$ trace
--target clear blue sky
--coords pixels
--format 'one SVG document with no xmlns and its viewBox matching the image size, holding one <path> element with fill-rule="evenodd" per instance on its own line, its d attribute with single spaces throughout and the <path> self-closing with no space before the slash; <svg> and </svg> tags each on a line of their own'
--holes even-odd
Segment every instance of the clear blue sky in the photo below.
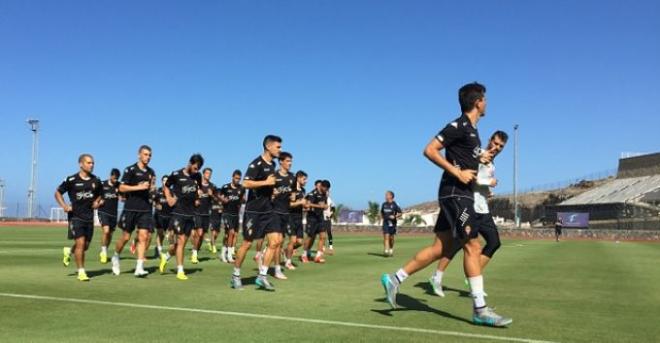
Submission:
<svg viewBox="0 0 660 343">
<path fill-rule="evenodd" d="M 153 166 L 159 175 L 183 166 L 191 153 L 200 151 L 216 172 L 215 183 L 226 182 L 232 169 L 245 169 L 249 161 L 260 153 L 262 136 L 271 132 L 284 137 L 284 149 L 294 154 L 294 169 L 305 169 L 312 179 L 325 178 L 332 180 L 335 200 L 362 209 L 368 200 L 382 200 L 384 190 L 393 188 L 402 206 L 435 199 L 440 171 L 422 157 L 422 149 L 432 136 L 451 119 L 458 116 L 457 88 L 476 79 L 488 87 L 489 113 L 479 126 L 483 142 L 495 128 L 511 132 L 514 123 L 520 124 L 520 184 L 522 188 L 614 168 L 621 151 L 649 152 L 660 151 L 658 100 L 660 96 L 660 1 L 479 1 L 460 4 L 445 1 L 5 1 L 0 2 L 0 175 L 7 182 L 7 202 L 25 202 L 29 178 L 31 137 L 25 119 L 31 115 L 42 120 L 39 178 L 39 200 L 44 209 L 54 204 L 52 193 L 61 179 L 77 170 L 76 156 L 85 151 L 96 156 L 96 173 L 105 178 L 111 167 L 123 168 L 135 162 L 136 148 L 145 142 L 154 148 Z M 512 143 L 499 158 L 498 172 L 501 182 L 496 192 L 505 193 L 512 191 Z"/>
</svg>

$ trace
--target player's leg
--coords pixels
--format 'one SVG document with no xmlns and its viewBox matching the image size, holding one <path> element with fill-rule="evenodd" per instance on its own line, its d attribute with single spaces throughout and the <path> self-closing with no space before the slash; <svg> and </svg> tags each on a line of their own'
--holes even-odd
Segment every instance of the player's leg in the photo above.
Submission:
<svg viewBox="0 0 660 343">
<path fill-rule="evenodd" d="M 187 234 L 184 229 L 182 233 L 177 234 L 176 252 L 177 272 L 177 279 L 182 280 L 186 280 L 188 279 L 186 275 L 183 267 L 184 263 L 184 249 L 190 235 L 190 230 Z"/>
<path fill-rule="evenodd" d="M 386 232 L 388 231 L 384 231 L 383 234 L 383 239 L 384 253 L 385 257 L 388 257 L 389 255 L 389 248 L 390 250 L 389 242 L 390 242 L 389 238 L 390 234 Z M 385 230 L 386 230 L 386 228 L 382 228 Z"/>
<path fill-rule="evenodd" d="M 482 253 L 480 257 L 480 264 L 482 271 L 488 264 L 494 255 L 499 249 L 501 246 L 501 242 L 497 228 L 493 221 L 492 225 L 487 224 L 480 226 L 479 231 L 486 243 L 482 250 Z"/>
</svg>

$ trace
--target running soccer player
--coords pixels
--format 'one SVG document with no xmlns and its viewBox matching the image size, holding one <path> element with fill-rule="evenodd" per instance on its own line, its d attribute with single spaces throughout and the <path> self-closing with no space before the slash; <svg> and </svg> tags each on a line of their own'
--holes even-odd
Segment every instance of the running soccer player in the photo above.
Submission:
<svg viewBox="0 0 660 343">
<path fill-rule="evenodd" d="M 563 218 L 559 216 L 555 224 L 555 234 L 556 242 L 559 242 L 560 238 L 560 237 L 562 234 L 563 222 Z"/>
<path fill-rule="evenodd" d="M 242 172 L 236 169 L 232 174 L 232 180 L 230 183 L 223 185 L 219 191 L 219 197 L 223 205 L 222 223 L 225 233 L 220 259 L 224 262 L 234 263 L 234 259 L 236 239 L 236 234 L 239 227 L 239 219 L 240 209 L 245 200 L 245 189 L 241 184 Z"/>
<path fill-rule="evenodd" d="M 137 260 L 134 275 L 138 277 L 143 277 L 149 274 L 144 268 L 145 256 L 153 229 L 154 225 L 152 213 L 151 196 L 151 191 L 155 190 L 155 173 L 153 169 L 148 166 L 152 156 L 152 150 L 148 145 L 143 145 L 138 150 L 138 161 L 124 170 L 119 188 L 120 193 L 125 194 L 126 198 L 124 208 L 120 218 L 119 227 L 123 230 L 122 235 L 116 244 L 115 252 L 112 258 L 112 271 L 114 275 L 120 275 L 120 255 L 126 244 L 131 238 L 131 233 L 137 229 L 138 244 L 137 247 Z"/>
<path fill-rule="evenodd" d="M 101 202 L 101 205 L 97 211 L 102 230 L 101 241 L 101 251 L 99 255 L 100 263 L 105 264 L 108 262 L 108 247 L 117 224 L 118 204 L 119 199 L 118 180 L 120 176 L 120 171 L 114 167 L 111 171 L 109 179 L 103 182 L 103 194 Z"/>
<path fill-rule="evenodd" d="M 382 220 L 383 243 L 384 247 L 384 255 L 389 257 L 393 256 L 394 240 L 397 230 L 397 220 L 402 217 L 402 211 L 398 204 L 394 200 L 394 193 L 388 190 L 385 194 L 385 202 L 382 204 L 380 213 Z"/>
<path fill-rule="evenodd" d="M 93 224 L 94 214 L 93 210 L 99 207 L 102 195 L 103 186 L 100 180 L 96 176 L 92 174 L 94 166 L 94 160 L 92 156 L 88 154 L 81 154 L 78 160 L 80 169 L 79 172 L 66 178 L 57 188 L 55 194 L 55 198 L 60 207 L 68 214 L 68 239 L 74 240 L 73 248 L 63 248 L 64 257 L 63 262 L 65 266 L 69 265 L 71 250 L 73 250 L 78 271 L 77 279 L 81 281 L 89 281 L 84 265 L 85 259 L 85 253 L 93 236 L 94 222 Z M 67 204 L 62 196 L 66 192 L 68 195 L 71 205 Z"/>
<path fill-rule="evenodd" d="M 275 171 L 276 167 L 274 160 L 280 156 L 282 138 L 269 134 L 263 141 L 263 153 L 253 161 L 250 164 L 243 180 L 243 186 L 249 190 L 243 221 L 243 241 L 237 255 L 232 276 L 231 287 L 235 289 L 242 289 L 242 284 L 240 276 L 240 269 L 253 241 L 268 237 L 268 246 L 262 263 L 259 267 L 259 275 L 256 280 L 256 284 L 259 288 L 274 292 L 274 288 L 267 278 L 268 267 L 281 240 L 277 234 L 279 229 L 273 225 L 272 200 L 273 192 L 276 181 Z"/>
<path fill-rule="evenodd" d="M 294 270 L 296 269 L 292 262 L 294 250 L 303 245 L 304 235 L 303 210 L 306 205 L 307 201 L 305 198 L 305 187 L 308 175 L 303 170 L 296 172 L 296 185 L 294 201 L 290 205 L 290 221 L 288 231 L 290 239 L 289 243 L 286 249 L 286 260 L 285 267 L 290 270 Z"/>
<path fill-rule="evenodd" d="M 306 223 L 306 228 L 307 236 L 304 241 L 304 250 L 300 260 L 304 263 L 309 262 L 309 257 L 310 250 L 318 234 L 319 237 L 319 243 L 314 262 L 319 263 L 325 263 L 325 259 L 323 257 L 324 232 L 322 223 L 323 219 L 323 211 L 328 208 L 327 201 L 327 193 L 331 185 L 329 181 L 325 180 L 317 180 L 315 183 L 315 189 L 306 196 L 307 201 L 306 206 L 310 210 L 307 212 Z"/>
<path fill-rule="evenodd" d="M 476 125 L 480 118 L 485 115 L 486 106 L 485 87 L 475 82 L 464 86 L 459 91 L 459 99 L 462 115 L 444 128 L 429 142 L 424 151 L 424 155 L 432 162 L 444 170 L 439 189 L 439 203 L 441 211 L 435 226 L 435 239 L 432 245 L 421 250 L 399 270 L 392 274 L 382 274 L 381 282 L 385 290 L 387 301 L 393 308 L 397 307 L 396 296 L 400 286 L 408 277 L 454 250 L 454 242 L 463 247 L 465 252 L 464 269 L 470 285 L 473 302 L 473 322 L 478 325 L 486 325 L 500 327 L 509 325 L 513 319 L 503 317 L 495 313 L 493 309 L 487 307 L 484 295 L 483 279 L 480 268 L 480 259 L 481 249 L 478 239 L 478 231 L 474 224 L 474 203 L 472 185 L 476 175 L 481 151 L 481 146 Z M 446 157 L 439 152 L 446 149 Z"/>
<path fill-rule="evenodd" d="M 205 168 L 202 173 L 202 179 L 198 191 L 198 206 L 196 207 L 195 218 L 195 229 L 192 241 L 193 248 L 192 246 L 191 262 L 195 264 L 199 263 L 198 256 L 198 252 L 202 245 L 205 235 L 209 231 L 210 224 L 211 204 L 216 192 L 215 185 L 210 181 L 212 176 L 212 168 Z"/>
<path fill-rule="evenodd" d="M 216 242 L 222 227 L 222 217 L 223 207 L 222 202 L 219 195 L 219 189 L 216 189 L 212 198 L 211 203 L 210 227 L 211 231 L 210 239 L 208 243 L 209 252 L 215 255 L 218 253 L 217 250 Z"/>
<path fill-rule="evenodd" d="M 487 265 L 501 245 L 498 231 L 488 206 L 488 199 L 491 195 L 491 188 L 497 186 L 497 180 L 495 176 L 494 158 L 504 149 L 509 136 L 503 131 L 496 131 L 491 137 L 486 151 L 492 156 L 491 162 L 483 161 L 479 164 L 478 171 L 474 186 L 474 205 L 475 215 L 474 226 L 485 240 L 486 244 L 483 248 L 480 257 L 480 266 L 482 273 Z M 444 297 L 444 293 L 442 289 L 442 279 L 444 272 L 455 255 L 461 249 L 457 249 L 447 256 L 443 256 L 440 260 L 436 270 L 429 280 L 435 294 Z"/>
<path fill-rule="evenodd" d="M 274 227 L 278 229 L 273 233 L 277 236 L 279 243 L 276 247 L 276 251 L 273 258 L 275 267 L 274 277 L 278 279 L 288 279 L 282 271 L 281 260 L 281 252 L 284 232 L 289 231 L 290 219 L 289 211 L 291 203 L 295 201 L 296 194 L 293 192 L 296 186 L 296 178 L 290 171 L 292 164 L 292 155 L 287 152 L 281 152 L 278 159 L 280 163 L 280 167 L 276 174 L 275 188 L 273 194 L 273 213 Z"/>
<path fill-rule="evenodd" d="M 168 261 L 172 255 L 176 255 L 177 269 L 177 273 L 176 278 L 180 280 L 188 280 L 183 267 L 185 245 L 189 238 L 192 231 L 195 227 L 195 215 L 196 211 L 195 206 L 198 202 L 199 194 L 198 190 L 202 182 L 202 177 L 199 172 L 204 163 L 203 157 L 199 154 L 195 154 L 190 157 L 189 162 L 186 167 L 172 172 L 163 188 L 168 203 L 173 209 L 170 224 L 176 236 L 175 243 L 170 245 L 167 253 L 161 255 L 161 259 L 159 267 L 160 272 L 164 273 Z"/>
<path fill-rule="evenodd" d="M 168 176 L 164 175 L 161 179 L 161 187 L 155 191 L 153 201 L 155 210 L 154 213 L 154 218 L 156 230 L 157 254 L 156 256 L 160 257 L 163 252 L 163 244 L 166 238 L 170 239 L 170 232 L 169 234 L 170 226 L 169 224 L 171 216 L 172 208 L 168 203 L 163 189 L 167 182 Z"/>
</svg>

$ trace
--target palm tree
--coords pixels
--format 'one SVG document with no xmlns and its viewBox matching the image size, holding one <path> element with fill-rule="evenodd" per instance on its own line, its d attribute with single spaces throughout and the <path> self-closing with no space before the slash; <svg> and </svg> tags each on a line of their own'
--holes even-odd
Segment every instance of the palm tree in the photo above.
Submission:
<svg viewBox="0 0 660 343">
<path fill-rule="evenodd" d="M 380 204 L 377 202 L 369 201 L 368 203 L 367 216 L 369 223 L 373 225 L 380 221 Z"/>
<path fill-rule="evenodd" d="M 350 208 L 349 208 L 343 204 L 338 204 L 336 205 L 335 206 L 335 210 L 332 215 L 331 220 L 335 223 L 337 223 L 339 219 L 339 217 L 342 211 L 346 210 L 350 210 Z"/>
<path fill-rule="evenodd" d="M 420 214 L 408 214 L 404 219 L 403 224 L 405 225 L 418 226 L 423 225 L 427 225 L 426 221 L 423 218 Z"/>
</svg>

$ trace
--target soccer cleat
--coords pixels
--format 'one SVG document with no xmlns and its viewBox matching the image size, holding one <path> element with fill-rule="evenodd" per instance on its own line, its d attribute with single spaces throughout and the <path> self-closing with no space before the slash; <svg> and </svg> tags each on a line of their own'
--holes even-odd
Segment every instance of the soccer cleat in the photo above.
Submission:
<svg viewBox="0 0 660 343">
<path fill-rule="evenodd" d="M 90 279 L 85 272 L 79 272 L 77 278 L 80 281 L 89 281 Z"/>
<path fill-rule="evenodd" d="M 67 267 L 69 266 L 71 257 L 71 248 L 69 247 L 64 247 L 63 250 L 63 259 L 62 261 L 64 266 Z"/>
<path fill-rule="evenodd" d="M 230 263 L 234 263 L 235 260 L 234 259 L 233 255 L 230 253 L 228 253 L 227 256 L 227 262 Z"/>
<path fill-rule="evenodd" d="M 134 255 L 136 254 L 136 246 L 135 241 L 131 241 L 130 249 L 130 253 Z"/>
<path fill-rule="evenodd" d="M 334 249 L 333 247 L 329 247 L 327 253 L 327 254 L 332 256 L 333 254 L 334 256 Z"/>
<path fill-rule="evenodd" d="M 211 253 L 213 254 L 217 254 L 217 248 L 216 246 L 212 246 L 211 249 Z"/>
<path fill-rule="evenodd" d="M 314 258 L 314 262 L 317 263 L 322 264 L 326 262 L 326 260 L 322 257 L 323 256 L 319 254 Z"/>
<path fill-rule="evenodd" d="M 111 261 L 112 261 L 112 273 L 117 276 L 120 275 L 120 267 L 119 260 L 113 257 Z"/>
<path fill-rule="evenodd" d="M 289 270 L 295 270 L 296 268 L 291 262 L 287 262 L 286 264 L 285 262 L 285 268 L 287 268 Z"/>
<path fill-rule="evenodd" d="M 107 264 L 108 262 L 108 260 L 107 253 L 106 253 L 102 251 L 99 255 L 99 259 L 101 264 Z"/>
<path fill-rule="evenodd" d="M 304 263 L 308 263 L 310 262 L 307 256 L 308 255 L 303 255 L 305 254 L 301 255 L 300 260 Z"/>
<path fill-rule="evenodd" d="M 207 243 L 207 248 L 209 252 L 214 253 L 215 253 L 214 250 L 215 246 L 212 245 L 210 241 L 205 242 Z M 217 250 L 216 248 L 215 250 Z"/>
<path fill-rule="evenodd" d="M 396 276 L 387 274 L 383 274 L 381 278 L 381 283 L 384 288 L 386 294 L 386 298 L 391 307 L 395 309 L 398 307 L 396 301 L 396 295 L 398 292 L 398 288 L 399 286 L 398 281 L 392 279 Z"/>
<path fill-rule="evenodd" d="M 160 259 L 159 270 L 162 275 L 165 271 L 165 268 L 167 264 L 168 260 L 166 254 L 161 254 Z"/>
<path fill-rule="evenodd" d="M 146 277 L 149 273 L 146 271 L 142 269 L 140 270 L 136 269 L 134 273 L 135 276 L 138 277 Z"/>
<path fill-rule="evenodd" d="M 234 289 L 241 290 L 243 290 L 242 282 L 240 277 L 238 276 L 232 275 L 232 278 L 230 282 L 230 287 Z"/>
<path fill-rule="evenodd" d="M 176 278 L 179 280 L 185 281 L 183 280 L 188 280 L 188 278 L 185 273 L 185 272 L 180 271 L 178 272 L 177 273 Z"/>
<path fill-rule="evenodd" d="M 227 254 L 219 254 L 219 256 L 220 260 L 224 263 L 228 263 L 229 262 L 227 256 Z"/>
<path fill-rule="evenodd" d="M 479 310 L 475 310 L 473 313 L 473 323 L 476 325 L 480 325 L 496 327 L 503 327 L 511 324 L 514 321 L 510 318 L 508 318 L 498 315 L 492 308 L 486 307 Z"/>
<path fill-rule="evenodd" d="M 429 277 L 429 282 L 432 287 L 434 293 L 439 296 L 441 297 L 445 297 L 445 293 L 443 291 L 442 286 L 439 282 L 438 284 L 432 276 L 430 279 Z"/>
<path fill-rule="evenodd" d="M 192 255 L 194 256 L 191 256 L 190 260 L 192 264 L 198 264 L 199 262 L 198 257 L 196 255 Z"/>
<path fill-rule="evenodd" d="M 268 280 L 266 276 L 260 276 L 262 275 L 258 276 L 255 283 L 259 289 L 263 289 L 267 291 L 275 291 L 275 289 L 271 283 Z"/>
<path fill-rule="evenodd" d="M 281 280 L 285 280 L 289 278 L 282 272 L 276 270 L 274 274 L 274 278 Z"/>
</svg>

